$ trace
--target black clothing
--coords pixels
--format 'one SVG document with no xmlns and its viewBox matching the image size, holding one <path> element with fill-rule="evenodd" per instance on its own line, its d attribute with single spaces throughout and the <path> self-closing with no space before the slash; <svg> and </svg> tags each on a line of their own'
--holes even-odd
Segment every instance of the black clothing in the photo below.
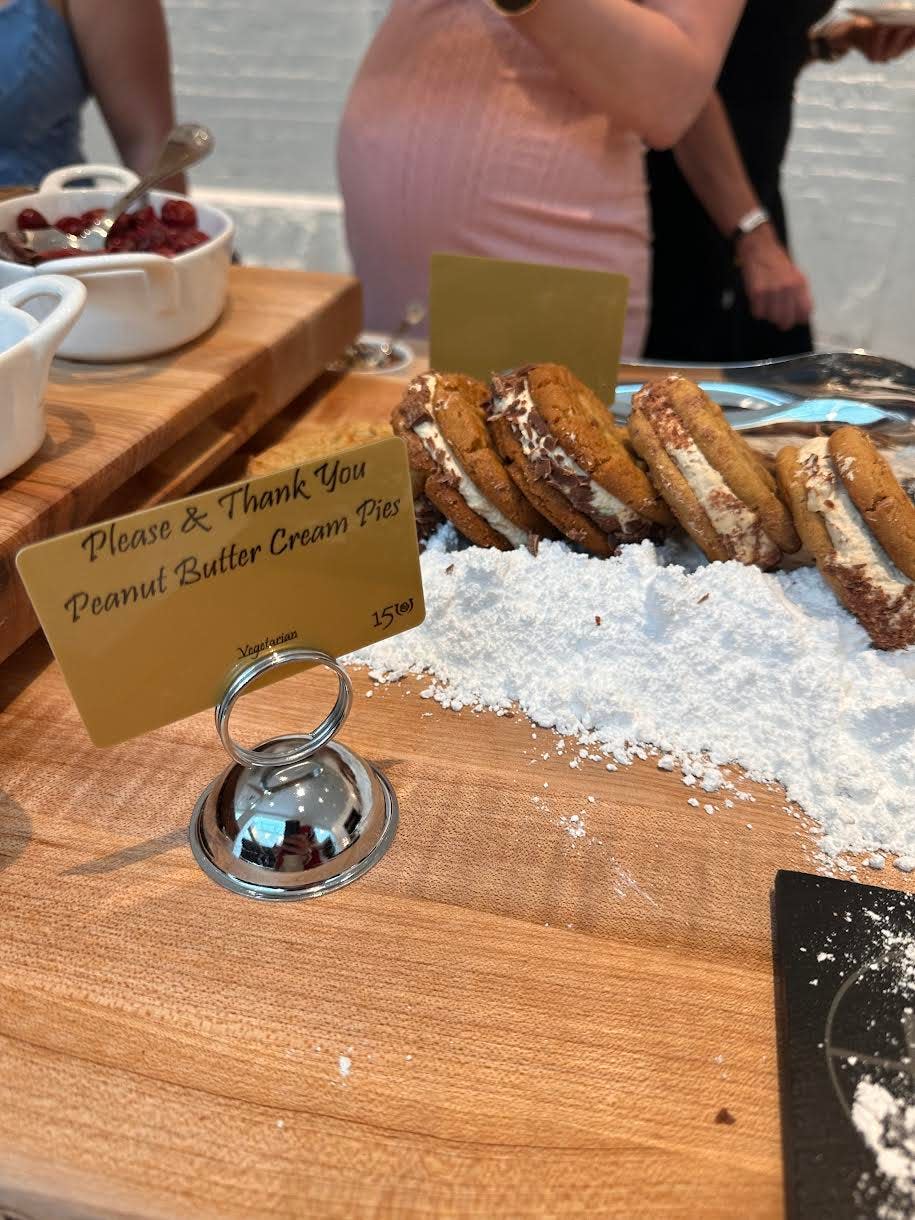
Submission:
<svg viewBox="0 0 915 1220">
<path fill-rule="evenodd" d="M 758 359 L 812 350 L 812 336 L 806 324 L 786 332 L 752 317 L 729 238 L 722 236 L 680 173 L 671 152 L 649 152 L 647 159 L 654 232 L 654 254 L 651 325 L 644 355 L 656 359 L 721 362 Z M 808 29 L 830 10 L 829 0 L 749 0 L 723 67 L 717 86 L 751 182 L 763 206 L 769 211 L 781 240 L 788 245 L 784 208 L 780 192 L 781 167 L 790 135 L 795 82 L 809 55 Z"/>
</svg>

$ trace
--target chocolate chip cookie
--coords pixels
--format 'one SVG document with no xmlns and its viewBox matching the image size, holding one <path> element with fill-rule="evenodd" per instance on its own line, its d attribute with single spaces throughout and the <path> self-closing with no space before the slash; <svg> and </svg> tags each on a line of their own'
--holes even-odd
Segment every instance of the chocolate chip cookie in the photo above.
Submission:
<svg viewBox="0 0 915 1220">
<path fill-rule="evenodd" d="M 556 537 L 552 528 L 519 491 L 493 445 L 485 424 L 484 407 L 489 397 L 486 385 L 464 375 L 428 372 L 412 380 L 391 418 L 395 432 L 406 441 L 411 468 L 424 496 L 455 525 L 466 538 L 477 545 L 505 550 L 523 546 L 534 546 L 540 537 Z"/>
<path fill-rule="evenodd" d="M 695 384 L 682 377 L 676 376 L 645 386 L 635 397 L 628 428 L 634 448 L 646 463 L 655 484 L 677 519 L 710 560 L 733 560 L 766 568 L 774 567 L 783 555 L 798 552 L 801 543 L 786 505 L 781 501 L 775 479 L 746 441 L 729 426 L 720 408 Z"/>
<path fill-rule="evenodd" d="M 818 438 L 799 447 L 787 446 L 777 455 L 777 476 L 791 507 L 797 530 L 840 602 L 858 619 L 878 648 L 889 650 L 907 647 L 915 641 L 915 507 L 870 438 L 859 429 L 843 426 L 829 437 Z"/>
<path fill-rule="evenodd" d="M 616 426 L 607 407 L 567 367 L 551 364 L 538 364 L 494 377 L 488 420 L 493 439 L 512 476 L 530 502 L 568 538 L 597 555 L 611 555 L 620 543 L 662 536 L 674 521 L 629 447 L 625 433 Z"/>
</svg>

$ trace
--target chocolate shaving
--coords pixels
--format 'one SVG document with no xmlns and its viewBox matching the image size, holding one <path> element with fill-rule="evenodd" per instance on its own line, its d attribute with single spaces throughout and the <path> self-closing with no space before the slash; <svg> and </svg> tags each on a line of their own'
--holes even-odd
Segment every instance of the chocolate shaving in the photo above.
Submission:
<svg viewBox="0 0 915 1220">
<path fill-rule="evenodd" d="M 425 496 L 420 496 L 414 502 L 414 512 L 418 539 L 422 544 L 431 536 L 444 520 L 443 516 Z"/>
<path fill-rule="evenodd" d="M 652 525 L 646 520 L 635 526 L 624 527 L 616 515 L 600 511 L 594 507 L 592 481 L 589 473 L 576 474 L 564 469 L 554 455 L 564 452 L 560 442 L 553 434 L 545 418 L 533 407 L 521 403 L 520 398 L 529 388 L 529 367 L 493 378 L 494 403 L 489 416 L 505 419 L 524 448 L 520 425 L 523 420 L 532 433 L 536 444 L 534 456 L 527 458 L 527 467 L 534 478 L 547 483 L 577 510 L 607 535 L 611 545 L 617 546 L 620 540 L 639 541 L 651 535 Z"/>
<path fill-rule="evenodd" d="M 691 444 L 691 437 L 680 417 L 671 404 L 663 381 L 644 388 L 639 392 L 633 405 L 642 411 L 664 447 L 685 448 Z"/>
<path fill-rule="evenodd" d="M 568 500 L 571 505 L 609 535 L 612 543 L 621 531 L 621 524 L 616 516 L 603 513 L 593 507 L 591 481 L 587 474 L 577 475 L 566 471 L 551 455 L 562 448 L 552 433 L 546 420 L 538 411 L 531 409 L 527 415 L 527 421 L 539 440 L 538 456 L 527 461 L 535 477 L 548 483 Z"/>
<path fill-rule="evenodd" d="M 736 1119 L 727 1108 L 722 1107 L 716 1115 L 714 1120 L 715 1124 L 732 1125 L 736 1124 Z"/>
<path fill-rule="evenodd" d="M 432 411 L 433 395 L 425 375 L 413 379 L 404 393 L 400 408 L 402 425 L 408 428 L 414 428 L 419 424 L 425 422 L 434 422 Z"/>
<path fill-rule="evenodd" d="M 528 375 L 535 366 L 529 365 L 512 371 L 493 375 L 492 380 L 493 397 L 487 405 L 487 418 L 491 419 L 496 416 L 506 414 L 515 404 L 514 399 L 525 390 Z"/>
</svg>

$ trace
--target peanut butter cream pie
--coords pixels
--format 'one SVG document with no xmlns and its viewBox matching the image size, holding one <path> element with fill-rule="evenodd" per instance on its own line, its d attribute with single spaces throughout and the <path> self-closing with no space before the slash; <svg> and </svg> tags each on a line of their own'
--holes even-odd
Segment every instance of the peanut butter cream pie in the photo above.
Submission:
<svg viewBox="0 0 915 1220">
<path fill-rule="evenodd" d="M 539 537 L 556 537 L 552 528 L 521 494 L 493 446 L 485 424 L 484 407 L 489 395 L 485 384 L 463 375 L 428 372 L 413 379 L 392 416 L 394 431 L 406 441 L 416 494 L 421 494 L 445 515 L 468 540 L 479 546 L 504 550 L 534 545 Z"/>
<path fill-rule="evenodd" d="M 616 427 L 605 404 L 566 367 L 553 364 L 537 364 L 494 377 L 488 415 L 490 431 L 513 479 L 531 503 L 568 538 L 600 556 L 611 555 L 619 543 L 661 536 L 674 522 L 629 448 L 625 433 Z"/>
<path fill-rule="evenodd" d="M 784 553 L 792 554 L 800 549 L 800 541 L 788 510 L 779 497 L 776 481 L 755 452 L 728 424 L 721 410 L 698 386 L 682 377 L 674 376 L 646 386 L 634 397 L 629 429 L 634 447 L 646 463 L 658 489 L 677 519 L 710 560 L 733 560 L 766 568 L 774 567 Z"/>
<path fill-rule="evenodd" d="M 870 438 L 857 428 L 842 427 L 830 436 L 813 440 L 800 447 L 786 446 L 777 456 L 777 475 L 791 506 L 798 531 L 839 600 L 859 620 L 878 648 L 892 650 L 915 643 L 915 507 Z"/>
</svg>

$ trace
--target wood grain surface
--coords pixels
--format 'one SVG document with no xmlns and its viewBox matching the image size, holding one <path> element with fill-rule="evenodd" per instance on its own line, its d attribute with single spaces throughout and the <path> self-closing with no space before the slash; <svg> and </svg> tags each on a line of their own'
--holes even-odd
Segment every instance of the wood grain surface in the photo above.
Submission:
<svg viewBox="0 0 915 1220">
<path fill-rule="evenodd" d="M 232 268 L 228 308 L 219 323 L 201 339 L 173 353 L 151 360 L 113 366 L 55 361 L 47 394 L 48 438 L 32 460 L 0 482 L 0 661 L 36 629 L 35 619 L 14 567 L 15 553 L 23 546 L 89 522 L 185 495 L 267 420 L 291 402 L 355 336 L 360 326 L 361 298 L 358 283 L 350 277 L 252 268 Z"/>
<path fill-rule="evenodd" d="M 195 797 L 226 762 L 206 714 L 105 752 L 91 747 L 44 645 L 36 638 L 0 668 L 0 939 L 0 1206 L 36 1220 L 52 1217 L 595 1217 L 770 1218 L 783 1214 L 769 900 L 777 868 L 815 869 L 814 840 L 777 790 L 740 783 L 756 799 L 710 816 L 686 803 L 691 790 L 649 761 L 611 773 L 600 764 L 541 758 L 555 739 L 522 718 L 448 711 L 420 697 L 417 680 L 377 689 L 357 670 L 355 708 L 341 739 L 385 768 L 401 800 L 401 827 L 390 853 L 365 879 L 341 892 L 309 903 L 274 906 L 246 901 L 218 889 L 196 868 L 185 839 Z M 241 702 L 232 729 L 247 742 L 317 722 L 332 698 L 332 680 L 317 672 L 282 682 Z M 388 379 L 350 376 L 336 383 L 299 425 L 377 416 L 398 387 Z M 559 820 L 585 810 L 586 836 L 573 840 Z M 872 878 L 910 889 L 914 881 L 889 871 Z M 723 1107 L 736 1122 L 715 1123 Z"/>
</svg>

